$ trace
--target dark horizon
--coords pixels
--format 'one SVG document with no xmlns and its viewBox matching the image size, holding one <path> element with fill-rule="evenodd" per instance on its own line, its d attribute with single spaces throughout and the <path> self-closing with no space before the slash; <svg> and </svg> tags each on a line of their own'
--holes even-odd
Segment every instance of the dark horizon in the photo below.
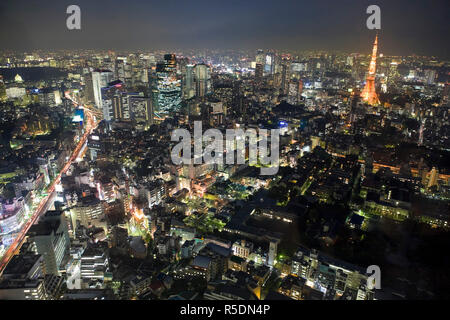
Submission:
<svg viewBox="0 0 450 320">
<path fill-rule="evenodd" d="M 310 51 L 315 50 L 370 53 L 372 43 L 377 30 L 367 30 L 366 25 L 366 8 L 373 3 L 381 7 L 380 54 L 404 56 L 413 54 L 449 58 L 448 25 L 448 2 L 440 0 L 431 2 L 423 1 L 359 1 L 351 0 L 335 1 L 321 0 L 312 2 L 302 1 L 230 1 L 223 3 L 199 0 L 194 3 L 176 0 L 168 2 L 131 0 L 124 2 L 115 0 L 105 1 L 49 1 L 5 0 L 0 5 L 0 37 L 4 50 L 25 51 L 40 49 L 44 50 L 77 49 L 110 50 L 166 50 L 205 49 L 242 50 L 269 49 L 299 51 Z M 67 30 L 66 25 L 66 7 L 76 3 L 81 9 L 81 30 Z"/>
</svg>

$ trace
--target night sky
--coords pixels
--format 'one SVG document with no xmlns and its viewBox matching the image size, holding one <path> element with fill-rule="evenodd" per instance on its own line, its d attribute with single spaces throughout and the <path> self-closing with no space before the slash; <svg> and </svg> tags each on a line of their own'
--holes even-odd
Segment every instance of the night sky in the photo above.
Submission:
<svg viewBox="0 0 450 320">
<path fill-rule="evenodd" d="M 52 0 L 0 0 L 0 39 L 3 49 L 27 50 L 34 49 L 199 49 L 209 48 L 230 49 L 266 49 L 313 50 L 320 49 L 370 53 L 375 31 L 366 29 L 366 6 L 373 4 L 380 5 L 381 11 L 380 52 L 385 54 L 402 55 L 414 54 L 434 55 L 449 59 L 450 1 L 446 0 L 392 0 L 388 1 L 362 0 L 228 0 L 224 1 L 208 0 L 173 0 L 169 1 L 149 0 Z M 70 31 L 66 27 L 66 9 L 71 3 L 81 6 L 81 30 Z"/>
</svg>

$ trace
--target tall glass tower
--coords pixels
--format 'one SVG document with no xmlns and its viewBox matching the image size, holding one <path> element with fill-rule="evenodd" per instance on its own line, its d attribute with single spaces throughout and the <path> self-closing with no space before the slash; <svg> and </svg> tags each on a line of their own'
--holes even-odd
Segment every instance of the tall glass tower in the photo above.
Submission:
<svg viewBox="0 0 450 320">
<path fill-rule="evenodd" d="M 164 57 L 164 61 L 157 63 L 156 70 L 156 87 L 157 99 L 155 99 L 157 103 L 157 108 L 160 112 L 167 113 L 178 110 L 181 106 L 181 91 L 182 93 L 181 81 L 178 77 L 176 71 L 176 58 L 174 54 L 166 54 Z"/>
</svg>

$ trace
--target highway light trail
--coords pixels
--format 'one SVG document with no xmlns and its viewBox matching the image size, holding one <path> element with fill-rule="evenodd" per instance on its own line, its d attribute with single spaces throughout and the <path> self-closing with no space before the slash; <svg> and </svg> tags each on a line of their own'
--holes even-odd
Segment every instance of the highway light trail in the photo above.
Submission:
<svg viewBox="0 0 450 320">
<path fill-rule="evenodd" d="M 55 186 L 60 183 L 62 174 L 65 174 L 72 164 L 79 156 L 83 149 L 89 135 L 98 123 L 93 118 L 93 111 L 85 107 L 84 110 L 86 119 L 85 123 L 86 123 L 85 131 L 82 137 L 73 151 L 71 156 L 52 183 L 48 187 L 46 191 L 45 191 L 48 195 L 43 198 L 35 210 L 31 217 L 25 224 L 17 235 L 16 238 L 1 258 L 0 267 L 0 276 L 9 262 L 22 245 L 26 235 L 31 226 L 47 211 L 53 201 L 54 197 Z M 78 105 L 66 91 L 66 98 L 72 101 L 75 106 L 79 106 Z"/>
</svg>

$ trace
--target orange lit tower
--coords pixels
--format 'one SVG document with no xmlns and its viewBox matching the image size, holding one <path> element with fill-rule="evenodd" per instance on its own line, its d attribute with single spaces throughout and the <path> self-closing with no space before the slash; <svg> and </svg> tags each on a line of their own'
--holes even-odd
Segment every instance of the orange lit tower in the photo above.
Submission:
<svg viewBox="0 0 450 320">
<path fill-rule="evenodd" d="M 364 88 L 361 94 L 362 99 L 370 105 L 374 105 L 381 104 L 375 91 L 375 77 L 376 69 L 377 49 L 378 35 L 376 35 L 375 41 L 373 47 L 372 55 L 371 60 L 369 67 L 369 73 L 366 79 L 366 83 Z"/>
</svg>

